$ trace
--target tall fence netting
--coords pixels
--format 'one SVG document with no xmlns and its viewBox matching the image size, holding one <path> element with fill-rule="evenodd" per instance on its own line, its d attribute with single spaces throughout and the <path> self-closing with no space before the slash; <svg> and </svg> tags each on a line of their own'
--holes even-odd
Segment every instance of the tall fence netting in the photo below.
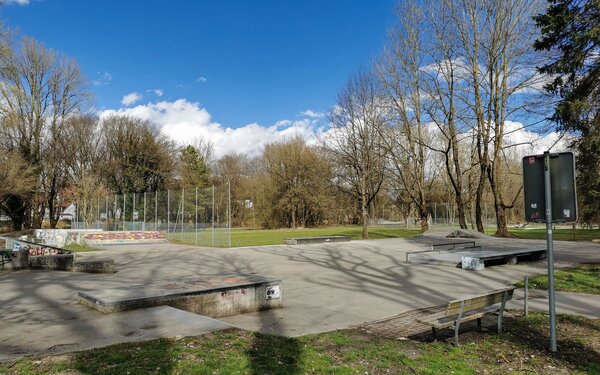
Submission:
<svg viewBox="0 0 600 375">
<path fill-rule="evenodd" d="M 222 247 L 231 247 L 231 203 L 228 184 L 223 187 L 193 188 L 152 192 L 117 194 L 111 194 L 91 200 L 75 202 L 72 223 L 72 227 L 78 229 L 100 229 L 108 231 L 163 231 L 168 239 L 175 242 L 189 243 L 203 246 Z"/>
</svg>

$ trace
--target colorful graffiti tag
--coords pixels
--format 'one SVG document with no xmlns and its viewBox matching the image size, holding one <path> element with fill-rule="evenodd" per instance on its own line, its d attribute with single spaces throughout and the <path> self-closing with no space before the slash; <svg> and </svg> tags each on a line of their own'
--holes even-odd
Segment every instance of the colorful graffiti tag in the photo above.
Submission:
<svg viewBox="0 0 600 375">
<path fill-rule="evenodd" d="M 28 250 L 29 257 L 46 256 L 66 254 L 71 254 L 71 252 L 67 250 L 58 248 L 43 246 L 28 245 L 23 248 Z"/>
<path fill-rule="evenodd" d="M 34 235 L 35 239 L 46 245 L 59 247 L 63 247 L 69 244 L 80 244 L 82 241 L 81 237 L 82 233 L 93 231 L 96 232 L 99 230 L 84 230 L 76 229 L 78 230 L 68 229 L 69 230 L 61 229 L 38 229 L 34 231 Z"/>
<path fill-rule="evenodd" d="M 156 231 L 125 231 L 123 232 L 108 232 L 88 233 L 83 235 L 83 238 L 86 243 L 96 244 L 125 243 L 145 243 L 168 242 L 163 233 Z"/>
</svg>

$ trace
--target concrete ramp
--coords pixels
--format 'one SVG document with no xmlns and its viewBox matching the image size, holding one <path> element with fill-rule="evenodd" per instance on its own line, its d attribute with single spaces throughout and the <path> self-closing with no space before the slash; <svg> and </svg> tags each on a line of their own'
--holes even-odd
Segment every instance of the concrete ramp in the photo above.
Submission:
<svg viewBox="0 0 600 375">
<path fill-rule="evenodd" d="M 292 245 L 313 244 L 335 242 L 347 242 L 352 239 L 348 236 L 318 236 L 316 237 L 310 237 L 288 238 L 284 239 L 285 244 Z"/>
<path fill-rule="evenodd" d="M 155 231 L 103 231 L 101 232 L 95 232 L 82 234 L 83 241 L 89 246 L 119 245 L 130 244 L 144 244 L 167 243 L 168 241 L 163 232 Z"/>
<path fill-rule="evenodd" d="M 280 280 L 252 275 L 231 275 L 229 276 L 216 276 L 174 281 L 159 284 L 141 285 L 133 285 L 128 287 L 93 291 L 82 291 L 78 292 L 79 303 L 105 313 L 110 313 L 164 305 L 215 318 L 282 307 L 282 293 Z"/>
</svg>

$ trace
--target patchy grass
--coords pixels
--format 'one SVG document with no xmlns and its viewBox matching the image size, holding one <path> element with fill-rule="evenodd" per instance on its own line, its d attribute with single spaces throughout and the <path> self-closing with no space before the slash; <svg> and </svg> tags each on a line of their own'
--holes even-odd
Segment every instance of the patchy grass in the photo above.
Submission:
<svg viewBox="0 0 600 375">
<path fill-rule="evenodd" d="M 461 347 L 455 347 L 447 342 L 431 343 L 407 340 L 396 340 L 375 336 L 359 330 L 344 330 L 295 338 L 287 338 L 235 330 L 222 331 L 201 336 L 178 339 L 163 339 L 137 343 L 128 343 L 64 355 L 32 358 L 0 363 L 0 373 L 7 374 L 265 374 L 392 374 L 416 373 L 420 374 L 537 373 L 541 374 L 600 373 L 600 321 L 568 316 L 558 316 L 558 353 L 548 352 L 548 318 L 541 314 L 533 314 L 527 318 L 507 319 L 506 332 L 500 335 L 488 332 L 469 332 L 461 335 Z"/>
<path fill-rule="evenodd" d="M 298 237 L 330 236 L 337 235 L 349 236 L 354 240 L 361 239 L 362 227 L 358 226 L 337 226 L 333 227 L 322 227 L 303 229 L 275 229 L 271 230 L 255 229 L 231 229 L 231 241 L 233 247 L 254 246 L 283 244 L 285 238 Z M 415 236 L 420 234 L 420 229 L 407 229 L 395 227 L 385 227 L 381 228 L 369 228 L 369 239 L 396 238 L 402 238 Z M 182 233 L 169 233 L 169 239 L 175 242 L 181 243 L 196 244 L 196 234 L 193 232 L 184 232 Z M 210 229 L 198 234 L 198 245 L 208 245 L 211 238 Z M 226 231 L 215 231 L 216 243 L 226 246 L 228 245 L 223 241 L 226 236 Z"/>
<path fill-rule="evenodd" d="M 555 271 L 555 290 L 560 291 L 596 294 L 600 295 L 600 264 L 586 264 L 575 268 Z M 548 275 L 542 275 L 529 280 L 529 284 L 530 288 L 548 290 Z M 521 282 L 516 285 L 522 288 L 525 283 Z"/>
<path fill-rule="evenodd" d="M 83 244 L 78 244 L 74 243 L 72 244 L 68 244 L 64 246 L 65 249 L 70 251 L 77 252 L 81 252 L 98 251 L 102 250 L 102 249 L 91 247 L 87 245 Z"/>
<path fill-rule="evenodd" d="M 575 230 L 563 228 L 553 229 L 553 239 L 563 241 L 589 241 L 597 239 L 600 239 L 600 229 L 577 229 Z M 509 233 L 519 238 L 526 239 L 546 239 L 546 230 L 544 226 L 543 228 L 523 229 L 509 228 Z"/>
</svg>

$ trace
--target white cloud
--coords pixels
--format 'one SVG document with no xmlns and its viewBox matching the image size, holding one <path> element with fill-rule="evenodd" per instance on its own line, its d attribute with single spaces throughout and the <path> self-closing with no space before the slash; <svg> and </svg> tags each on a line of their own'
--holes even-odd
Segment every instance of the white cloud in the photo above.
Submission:
<svg viewBox="0 0 600 375">
<path fill-rule="evenodd" d="M 315 133 L 317 129 L 316 121 L 311 119 L 304 119 L 296 121 L 282 120 L 270 126 L 264 126 L 257 123 L 252 123 L 239 128 L 233 128 L 225 127 L 219 123 L 214 121 L 208 111 L 197 103 L 190 102 L 185 99 L 180 99 L 172 102 L 161 101 L 133 107 L 114 110 L 105 110 L 100 112 L 100 119 L 112 114 L 125 114 L 151 121 L 165 134 L 181 145 L 185 145 L 195 138 L 199 137 L 214 142 L 216 156 L 219 157 L 232 152 L 243 153 L 253 157 L 259 155 L 266 144 L 298 136 L 303 138 L 310 142 L 314 142 Z"/>
<path fill-rule="evenodd" d="M 0 1 L 0 5 L 6 4 L 7 5 L 15 4 L 23 6 L 28 5 L 30 2 L 30 0 L 2 0 L 4 1 Z"/>
<path fill-rule="evenodd" d="M 112 79 L 112 75 L 108 72 L 97 72 L 97 78 L 93 81 L 93 85 L 95 86 L 104 85 L 108 84 Z"/>
<path fill-rule="evenodd" d="M 310 109 L 308 109 L 306 110 L 301 112 L 300 114 L 303 116 L 314 118 L 321 118 L 325 117 L 325 113 L 319 112 L 314 111 Z"/>
<path fill-rule="evenodd" d="M 206 77 L 202 76 L 200 76 L 197 80 L 197 82 L 203 83 L 207 82 L 208 79 Z"/>
<path fill-rule="evenodd" d="M 156 96 L 160 97 L 163 96 L 164 93 L 162 89 L 155 89 L 153 90 L 152 90 Z"/>
<path fill-rule="evenodd" d="M 126 106 L 129 106 L 135 103 L 144 97 L 139 93 L 135 92 L 133 92 L 126 95 L 122 98 L 121 103 Z"/>
</svg>

